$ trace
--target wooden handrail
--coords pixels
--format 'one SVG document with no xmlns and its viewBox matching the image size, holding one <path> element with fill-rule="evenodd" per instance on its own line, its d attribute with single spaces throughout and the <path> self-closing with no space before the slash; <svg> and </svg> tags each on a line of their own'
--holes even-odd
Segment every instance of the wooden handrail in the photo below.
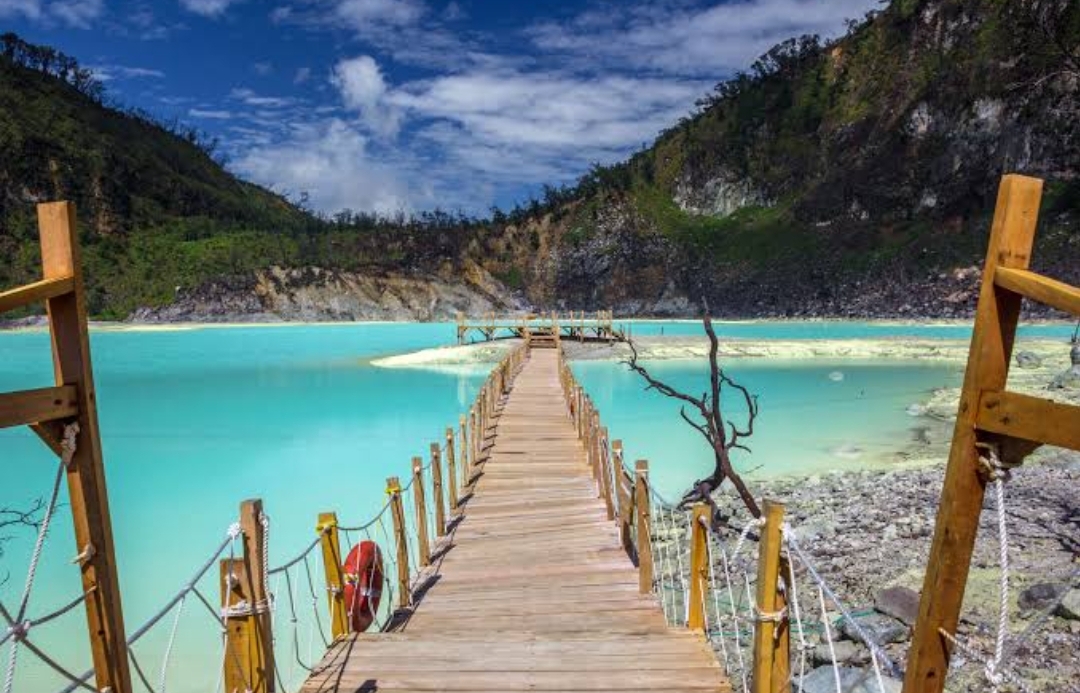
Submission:
<svg viewBox="0 0 1080 693">
<path fill-rule="evenodd" d="M 19 426 L 66 419 L 76 416 L 79 412 L 77 388 L 73 385 L 58 386 L 4 393 L 0 393 L 0 428 Z"/>
<path fill-rule="evenodd" d="M 45 279 L 0 293 L 0 314 L 35 303 L 55 298 L 72 293 L 75 289 L 75 278 L 70 273 L 61 276 Z"/>
<path fill-rule="evenodd" d="M 998 267 L 994 272 L 994 285 L 1030 299 L 1076 316 L 1080 316 L 1080 289 L 1067 284 L 1024 269 L 1005 267 Z"/>
<path fill-rule="evenodd" d="M 975 425 L 980 430 L 1009 436 L 1015 438 L 1073 449 L 1080 449 L 1080 407 L 1013 392 L 984 392 L 981 397 Z"/>
</svg>

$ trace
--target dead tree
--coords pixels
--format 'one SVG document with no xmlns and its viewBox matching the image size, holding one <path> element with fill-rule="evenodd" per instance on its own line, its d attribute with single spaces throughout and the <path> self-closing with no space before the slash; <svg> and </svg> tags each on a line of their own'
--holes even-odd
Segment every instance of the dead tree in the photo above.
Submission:
<svg viewBox="0 0 1080 693">
<path fill-rule="evenodd" d="M 727 375 L 718 361 L 719 342 L 712 324 L 706 302 L 703 324 L 710 341 L 709 362 L 711 375 L 709 389 L 698 397 L 682 392 L 655 378 L 639 362 L 638 353 L 633 341 L 628 341 L 631 355 L 624 363 L 648 383 L 646 390 L 655 390 L 664 395 L 681 401 L 680 416 L 704 437 L 714 451 L 715 465 L 711 475 L 695 482 L 693 486 L 683 497 L 681 506 L 697 502 L 705 502 L 713 506 L 715 517 L 716 509 L 711 497 L 712 492 L 720 488 L 725 480 L 730 480 L 736 491 L 751 514 L 756 518 L 762 515 L 755 499 L 731 463 L 731 450 L 751 451 L 743 441 L 753 435 L 758 409 L 757 397 Z M 725 419 L 722 409 L 722 396 L 726 387 L 738 392 L 746 406 L 747 412 L 745 423 L 740 427 L 729 419 Z"/>
</svg>

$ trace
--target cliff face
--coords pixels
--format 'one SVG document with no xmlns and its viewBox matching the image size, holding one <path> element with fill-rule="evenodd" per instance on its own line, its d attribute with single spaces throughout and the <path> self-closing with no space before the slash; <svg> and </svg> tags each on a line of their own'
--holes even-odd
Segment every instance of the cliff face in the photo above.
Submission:
<svg viewBox="0 0 1080 693">
<path fill-rule="evenodd" d="M 797 39 L 772 49 L 750 72 L 722 85 L 701 112 L 662 135 L 650 149 L 583 182 L 576 200 L 520 227 L 505 229 L 510 237 L 538 235 L 540 252 L 534 260 L 509 253 L 488 264 L 499 275 L 516 266 L 531 300 L 583 308 L 615 307 L 620 312 L 684 315 L 706 298 L 714 311 L 725 315 L 962 316 L 973 310 L 978 276 L 1000 175 L 1013 171 L 1047 179 L 1034 265 L 1062 279 L 1080 283 L 1080 4 L 1066 0 L 895 0 L 886 9 L 832 45 Z"/>
</svg>

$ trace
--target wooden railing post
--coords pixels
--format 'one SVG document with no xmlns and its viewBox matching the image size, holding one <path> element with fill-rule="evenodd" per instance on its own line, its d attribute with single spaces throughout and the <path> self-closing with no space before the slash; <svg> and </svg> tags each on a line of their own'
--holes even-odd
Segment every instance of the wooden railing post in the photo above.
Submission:
<svg viewBox="0 0 1080 693">
<path fill-rule="evenodd" d="M 479 464 L 479 434 L 476 407 L 475 404 L 470 408 L 469 422 L 470 459 L 469 476 L 470 482 L 473 476 L 474 468 Z"/>
<path fill-rule="evenodd" d="M 459 502 L 456 461 L 455 457 L 454 430 L 452 427 L 447 427 L 445 434 L 446 448 L 447 474 L 449 486 L 449 496 L 450 510 L 452 514 L 456 513 L 459 506 Z"/>
<path fill-rule="evenodd" d="M 334 639 L 345 636 L 349 631 L 346 606 L 344 598 L 344 580 L 342 570 L 343 558 L 341 554 L 337 515 L 333 512 L 326 512 L 319 515 L 316 530 L 320 534 L 328 601 L 331 619 L 331 632 Z"/>
<path fill-rule="evenodd" d="M 436 537 L 445 537 L 447 524 L 446 517 L 446 508 L 444 498 L 441 456 L 441 449 L 438 443 L 431 443 L 430 449 L 432 476 L 433 502 L 435 515 Z"/>
<path fill-rule="evenodd" d="M 903 691 L 907 693 L 940 693 L 944 688 L 949 665 L 951 647 L 940 631 L 956 634 L 988 478 L 981 473 L 976 426 L 983 393 L 1004 390 L 1007 381 L 1016 328 L 1020 314 L 1023 297 L 995 286 L 994 278 L 998 268 L 1027 269 L 1030 263 L 1043 187 L 1041 180 L 1017 175 L 1006 175 L 1001 180 L 993 219 L 965 375 L 938 511 L 935 530 L 923 583 L 919 613 L 909 654 Z"/>
<path fill-rule="evenodd" d="M 635 483 L 634 488 L 635 500 L 638 566 L 639 572 L 639 591 L 643 594 L 651 593 L 653 584 L 653 562 L 652 547 L 650 539 L 650 497 L 648 485 L 648 461 L 640 460 L 635 463 Z"/>
<path fill-rule="evenodd" d="M 416 528 L 418 540 L 418 559 L 421 568 L 430 565 L 430 548 L 427 517 L 426 498 L 423 475 L 423 461 L 421 457 L 414 457 L 412 461 L 413 485 Z"/>
<path fill-rule="evenodd" d="M 608 435 L 608 429 L 604 427 L 599 427 L 598 444 L 602 481 L 603 496 L 608 520 L 615 520 L 615 503 L 614 492 L 612 488 L 614 475 L 612 474 L 611 453 Z M 599 426 L 599 415 L 597 415 L 597 422 Z"/>
<path fill-rule="evenodd" d="M 391 510 L 396 546 L 396 557 L 398 585 L 398 608 L 405 609 L 411 604 L 409 569 L 409 562 L 404 512 L 401 496 L 401 486 L 398 477 L 389 477 L 387 481 L 387 492 L 390 497 Z"/>
<path fill-rule="evenodd" d="M 631 515 L 632 505 L 631 497 L 623 483 L 623 463 L 624 457 L 623 444 L 621 440 L 615 440 L 612 444 L 612 464 L 615 470 L 616 490 L 618 501 L 618 521 L 620 540 L 624 548 L 629 550 L 632 546 L 631 537 L 631 524 L 633 520 Z"/>
<path fill-rule="evenodd" d="M 464 493 L 469 484 L 470 477 L 471 463 L 469 447 L 466 416 L 464 414 L 459 417 L 459 433 L 461 472 L 461 490 Z"/>
<path fill-rule="evenodd" d="M 784 513 L 784 505 L 766 500 L 763 507 L 765 523 L 762 532 L 759 550 L 756 596 L 758 616 L 754 637 L 753 693 L 774 693 L 790 691 L 788 630 L 784 610 L 784 597 L 780 587 L 781 571 L 782 528 Z"/>
<path fill-rule="evenodd" d="M 39 204 L 37 210 L 44 281 L 72 277 L 73 291 L 46 300 L 56 386 L 76 386 L 78 432 L 76 449 L 66 473 L 69 500 L 80 564 L 83 592 L 89 595 L 85 603 L 96 689 L 120 693 L 130 693 L 132 689 L 119 582 L 115 554 L 96 406 L 96 396 L 91 361 L 81 257 L 74 204 L 67 202 Z M 54 439 L 62 440 L 62 427 L 58 427 Z M 41 435 L 45 428 L 34 428 Z"/>
<path fill-rule="evenodd" d="M 220 562 L 222 606 L 226 612 L 225 621 L 226 650 L 230 656 L 224 658 L 223 678 L 225 690 L 250 691 L 254 693 L 274 693 L 275 684 L 271 626 L 263 547 L 265 530 L 262 524 L 262 506 L 260 500 L 247 500 L 240 505 L 240 524 L 244 539 L 243 559 L 225 559 Z"/>
<path fill-rule="evenodd" d="M 693 506 L 691 515 L 690 540 L 689 591 L 687 617 L 687 628 L 694 630 L 705 630 L 705 614 L 704 603 L 708 582 L 708 535 L 711 518 L 711 507 L 704 503 L 698 503 Z"/>
</svg>

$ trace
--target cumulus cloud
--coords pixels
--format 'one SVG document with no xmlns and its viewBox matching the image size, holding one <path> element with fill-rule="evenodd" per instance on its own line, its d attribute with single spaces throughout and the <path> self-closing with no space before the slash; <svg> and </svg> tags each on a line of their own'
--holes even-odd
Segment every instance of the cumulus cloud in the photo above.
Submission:
<svg viewBox="0 0 1080 693">
<path fill-rule="evenodd" d="M 563 22 L 541 22 L 525 31 L 538 49 L 605 65 L 616 64 L 653 73 L 685 75 L 709 75 L 719 77 L 744 67 L 775 44 L 790 37 L 805 34 L 835 35 L 842 30 L 844 18 L 859 18 L 880 4 L 875 0 L 741 0 L 688 9 L 679 3 L 665 2 L 646 4 L 634 3 L 608 8 L 605 12 L 589 11 Z"/>
<path fill-rule="evenodd" d="M 369 151 L 369 140 L 355 128 L 341 119 L 331 118 L 324 121 L 295 127 L 286 140 L 253 146 L 233 162 L 233 168 L 254 180 L 274 185 L 278 190 L 295 194 L 306 191 L 317 210 L 333 211 L 349 208 L 387 214 L 429 206 L 434 200 L 417 186 L 407 187 L 401 171 L 381 161 Z"/>
<path fill-rule="evenodd" d="M 335 0 L 334 15 L 354 28 L 364 30 L 376 25 L 402 26 L 414 23 L 424 14 L 425 6 L 417 0 Z"/>
<path fill-rule="evenodd" d="M 232 5 L 242 1 L 243 0 L 180 0 L 180 5 L 187 10 L 196 14 L 211 18 L 221 16 Z"/>
<path fill-rule="evenodd" d="M 0 0 L 0 18 L 22 18 L 27 20 L 49 24 L 59 24 L 79 28 L 87 28 L 105 12 L 104 0 L 53 0 L 49 2 L 42 0 Z"/>
<path fill-rule="evenodd" d="M 388 91 L 386 83 L 378 63 L 369 56 L 360 56 L 355 58 L 340 61 L 333 70 L 331 81 L 339 92 L 346 107 L 355 112 L 371 131 L 383 137 L 391 137 L 398 132 L 401 114 L 387 99 Z"/>
</svg>

